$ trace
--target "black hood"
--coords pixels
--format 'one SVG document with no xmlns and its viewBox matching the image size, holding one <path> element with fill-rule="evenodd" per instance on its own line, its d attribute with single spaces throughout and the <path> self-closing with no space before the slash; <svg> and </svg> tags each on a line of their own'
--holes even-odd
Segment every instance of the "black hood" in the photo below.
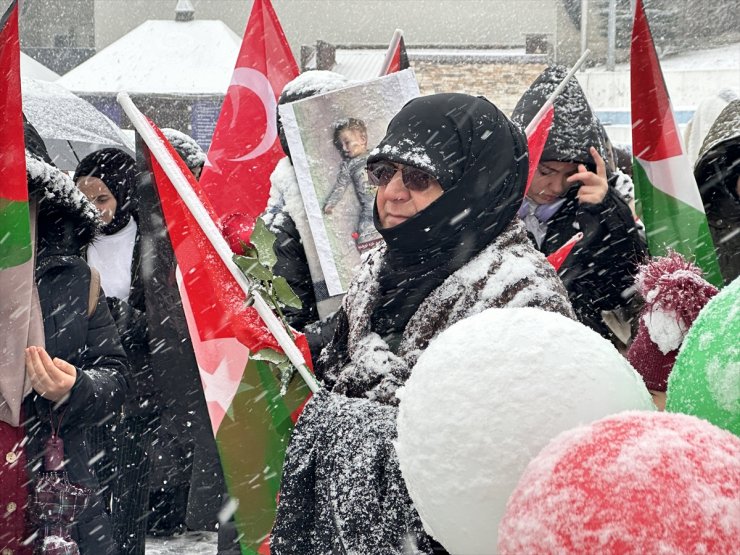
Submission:
<svg viewBox="0 0 740 555">
<path fill-rule="evenodd" d="M 377 205 L 375 209 L 376 226 L 388 245 L 389 251 L 398 250 L 409 253 L 459 249 L 463 242 L 476 244 L 466 258 L 480 250 L 494 239 L 514 218 L 523 198 L 528 170 L 528 155 L 525 135 L 500 110 L 485 98 L 453 93 L 446 93 L 412 99 L 391 121 L 384 138 L 370 154 L 368 163 L 385 160 L 419 168 L 434 176 L 442 186 L 445 193 L 424 210 L 406 221 L 390 229 L 382 229 L 378 220 Z"/>
<path fill-rule="evenodd" d="M 51 255 L 79 255 L 91 243 L 99 229 L 101 224 L 97 210 L 77 188 L 69 176 L 54 166 L 51 162 L 43 142 L 33 126 L 24 117 L 24 136 L 26 144 L 25 158 L 29 192 L 29 196 L 38 203 L 37 229 L 38 259 Z"/>
<path fill-rule="evenodd" d="M 588 152 L 589 146 L 594 146 L 605 160 L 608 158 L 606 144 L 607 140 L 603 128 L 595 116 L 578 81 L 573 77 L 554 102 L 554 121 L 541 157 L 542 161 L 555 161 L 581 163 L 587 166 L 591 171 L 595 171 L 595 163 Z M 512 120 L 524 128 L 530 123 L 552 93 L 567 75 L 568 71 L 564 66 L 550 66 L 542 72 L 520 99 L 512 114 Z"/>
<path fill-rule="evenodd" d="M 388 247 L 379 275 L 379 300 L 372 316 L 372 329 L 388 340 L 399 333 L 429 293 L 491 243 L 515 218 L 522 201 L 528 172 L 528 156 L 526 138 L 519 128 L 487 99 L 461 94 L 437 94 L 412 100 L 391 120 L 384 138 L 368 157 L 368 162 L 386 160 L 422 169 L 435 177 L 444 189 L 443 194 L 423 210 L 407 220 L 389 229 L 381 228 L 376 202 L 374 206 L 375 225 Z"/>
<path fill-rule="evenodd" d="M 82 159 L 76 168 L 73 179 L 75 184 L 80 177 L 94 177 L 102 180 L 117 200 L 117 206 L 113 220 L 101 228 L 104 234 L 111 235 L 122 229 L 129 221 L 133 213 L 132 194 L 136 185 L 135 161 L 129 154 L 117 148 L 106 148 L 94 152 Z"/>
<path fill-rule="evenodd" d="M 740 98 L 729 103 L 717 117 L 705 138 L 695 165 L 694 173 L 703 197 L 706 201 L 708 196 L 719 194 L 731 196 L 738 200 L 736 188 L 737 179 L 740 174 Z"/>
</svg>

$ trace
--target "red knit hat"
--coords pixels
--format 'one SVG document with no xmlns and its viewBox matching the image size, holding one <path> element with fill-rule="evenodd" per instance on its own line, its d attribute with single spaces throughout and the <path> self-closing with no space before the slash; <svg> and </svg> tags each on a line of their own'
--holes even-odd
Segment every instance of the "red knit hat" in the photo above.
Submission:
<svg viewBox="0 0 740 555">
<path fill-rule="evenodd" d="M 640 267 L 636 282 L 636 287 L 646 302 L 640 317 L 638 333 L 629 349 L 627 357 L 632 366 L 641 374 L 648 389 L 658 391 L 666 391 L 668 378 L 674 364 L 678 350 L 688 330 L 703 307 L 718 292 L 717 288 L 703 279 L 701 269 L 689 262 L 678 253 L 671 252 L 665 257 L 655 257 Z"/>
</svg>

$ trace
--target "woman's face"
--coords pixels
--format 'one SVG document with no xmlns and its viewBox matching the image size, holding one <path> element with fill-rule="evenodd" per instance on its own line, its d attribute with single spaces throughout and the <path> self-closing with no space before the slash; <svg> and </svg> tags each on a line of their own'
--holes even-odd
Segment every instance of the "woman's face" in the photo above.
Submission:
<svg viewBox="0 0 740 555">
<path fill-rule="evenodd" d="M 76 184 L 80 190 L 95 206 L 100 213 L 102 221 L 106 224 L 110 224 L 114 217 L 117 207 L 117 202 L 115 197 L 101 179 L 95 177 L 83 176 L 78 179 Z"/>
<path fill-rule="evenodd" d="M 414 187 L 410 189 L 404 184 L 402 173 L 403 166 L 399 164 L 392 164 L 397 170 L 387 184 L 378 186 L 376 200 L 379 217 L 382 227 L 386 229 L 393 227 L 405 221 L 423 210 L 443 194 L 443 189 L 437 180 L 430 176 L 425 187 L 421 189 Z"/>
<path fill-rule="evenodd" d="M 578 171 L 578 167 L 576 163 L 553 161 L 540 162 L 534 173 L 527 197 L 536 204 L 551 204 L 566 194 L 572 185 L 566 180 Z"/>
</svg>

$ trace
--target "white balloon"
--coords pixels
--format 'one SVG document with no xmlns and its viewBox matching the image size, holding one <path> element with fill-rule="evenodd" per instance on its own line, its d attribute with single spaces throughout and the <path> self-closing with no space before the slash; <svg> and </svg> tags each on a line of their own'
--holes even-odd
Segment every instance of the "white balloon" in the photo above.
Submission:
<svg viewBox="0 0 740 555">
<path fill-rule="evenodd" d="M 510 495 L 529 461 L 558 433 L 624 410 L 656 410 L 640 376 L 607 340 L 583 325 L 560 315 L 532 308 L 491 309 L 457 323 L 438 336 L 420 357 L 399 397 L 397 453 L 407 488 L 427 530 L 453 554 L 496 553 L 498 527 Z"/>
<path fill-rule="evenodd" d="M 253 159 L 269 151 L 277 138 L 276 115 L 277 104 L 274 91 L 267 77 L 261 72 L 254 68 L 235 68 L 227 94 L 231 94 L 232 87 L 243 87 L 252 91 L 260 100 L 265 110 L 266 116 L 266 129 L 262 141 L 251 151 L 240 157 L 230 160 L 235 162 Z M 232 120 L 237 120 L 239 106 L 238 102 L 233 102 L 234 110 Z"/>
</svg>

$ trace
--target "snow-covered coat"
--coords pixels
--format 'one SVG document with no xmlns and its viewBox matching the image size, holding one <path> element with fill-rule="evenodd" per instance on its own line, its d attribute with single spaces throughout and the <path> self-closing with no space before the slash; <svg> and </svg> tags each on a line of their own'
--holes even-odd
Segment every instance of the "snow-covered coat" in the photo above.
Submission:
<svg viewBox="0 0 740 555">
<path fill-rule="evenodd" d="M 627 306 L 638 263 L 646 257 L 647 247 L 629 207 L 616 188 L 619 176 L 612 174 L 607 168 L 608 192 L 600 204 L 580 203 L 577 198 L 578 186 L 571 187 L 565 196 L 565 201 L 548 221 L 546 234 L 539 248 L 546 255 L 550 255 L 580 231 L 584 234 L 559 270 L 559 274 L 568 291 L 571 301 L 580 321 L 608 338 L 609 334 L 600 312 Z M 577 80 L 571 80 L 555 102 L 554 122 L 541 156 L 542 161 L 572 162 L 586 165 L 591 171 L 595 171 L 595 163 L 588 152 L 588 146 L 594 146 L 605 160 L 607 140 L 603 128 L 593 113 Z M 532 120 L 547 98 L 567 74 L 567 70 L 559 66 L 553 66 L 544 70 L 522 97 L 513 111 L 512 119 L 524 127 Z"/>
<path fill-rule="evenodd" d="M 387 229 L 375 224 L 387 242 L 367 252 L 339 311 L 335 335 L 318 360 L 317 373 L 327 385 L 307 405 L 293 433 L 284 466 L 277 517 L 270 540 L 272 554 L 372 553 L 376 554 L 433 553 L 433 541 L 426 535 L 404 484 L 392 442 L 396 436 L 396 390 L 410 377 L 414 364 L 432 339 L 456 322 L 492 307 L 532 306 L 574 317 L 566 292 L 552 267 L 528 240 L 523 223 L 514 218 L 527 180 L 526 145 L 523 134 L 488 101 L 464 95 L 436 95 L 411 101 L 392 121 L 385 138 L 371 156 L 406 165 L 423 164 L 445 191 L 437 200 L 404 222 Z M 382 300 L 383 276 L 405 281 L 409 278 L 425 292 L 422 298 L 402 292 L 414 305 L 403 304 L 404 299 Z M 391 269 L 393 253 L 405 252 L 412 265 L 415 252 L 421 263 L 413 276 Z M 373 317 L 385 311 L 392 322 L 383 336 L 376 332 Z M 458 266 L 445 266 L 445 258 L 458 258 Z M 406 321 L 405 314 L 409 307 L 414 311 Z M 403 324 L 399 334 L 392 327 Z M 439 285 L 425 291 L 430 282 Z"/>
<path fill-rule="evenodd" d="M 553 268 L 528 240 L 523 223 L 517 219 L 486 248 L 468 263 L 450 276 L 422 302 L 407 324 L 396 352 L 392 352 L 380 336 L 370 330 L 371 312 L 376 306 L 378 287 L 377 276 L 386 248 L 383 244 L 370 251 L 351 286 L 338 316 L 337 331 L 333 340 L 322 353 L 317 365 L 317 374 L 335 391 L 354 397 L 365 397 L 387 403 L 396 404 L 394 392 L 408 377 L 414 364 L 433 338 L 456 322 L 490 308 L 515 307 L 535 307 L 573 317 L 573 313 L 565 291 Z"/>
<path fill-rule="evenodd" d="M 736 99 L 729 103 L 720 114 L 704 140 L 694 171 L 700 190 L 724 282 L 728 284 L 740 274 L 740 201 L 736 187 L 740 173 L 740 100 Z"/>
<path fill-rule="evenodd" d="M 272 552 L 276 554 L 368 553 L 381 554 L 402 553 L 405 546 L 416 552 L 431 553 L 432 547 L 405 488 L 392 442 L 396 436 L 395 390 L 410 376 L 413 365 L 432 339 L 456 322 L 491 307 L 536 307 L 574 317 L 566 292 L 548 262 L 530 243 L 522 222 L 516 220 L 487 248 L 462 268 L 447 278 L 421 305 L 407 325 L 397 354 L 375 333 L 368 329 L 369 313 L 376 301 L 377 284 L 375 280 L 385 249 L 384 244 L 370 251 L 344 300 L 334 341 L 325 349 L 319 362 L 326 385 L 342 395 L 330 394 L 323 390 L 308 404 L 294 433 L 285 463 L 278 516 L 271 538 Z"/>
<path fill-rule="evenodd" d="M 78 373 L 68 401 L 58 406 L 32 392 L 25 400 L 23 407 L 28 440 L 26 451 L 29 472 L 33 477 L 42 460 L 44 443 L 51 434 L 50 413 L 57 423 L 64 412 L 60 435 L 64 442 L 65 468 L 71 482 L 82 484 L 97 492 L 99 484 L 88 462 L 96 454 L 89 451 L 86 437 L 88 429 L 120 414 L 127 389 L 127 362 L 116 327 L 101 289 L 93 315 L 87 316 L 91 271 L 80 254 L 95 232 L 97 212 L 65 175 L 32 155 L 27 155 L 27 170 L 30 176 L 31 193 L 40 188 L 38 244 L 36 279 L 43 318 L 46 348 L 51 357 L 58 357 L 75 366 Z M 111 528 L 103 506 L 98 500 L 83 512 L 72 531 L 82 554 L 105 554 L 118 552 L 111 540 Z"/>
</svg>

